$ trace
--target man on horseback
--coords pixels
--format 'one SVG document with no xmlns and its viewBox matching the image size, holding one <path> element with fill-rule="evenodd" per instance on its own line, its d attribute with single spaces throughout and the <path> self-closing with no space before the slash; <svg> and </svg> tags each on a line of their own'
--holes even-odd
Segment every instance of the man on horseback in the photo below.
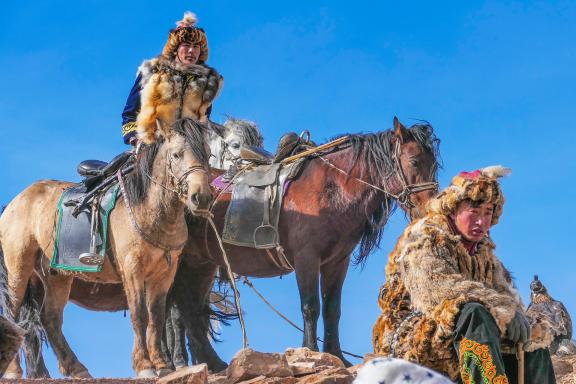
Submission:
<svg viewBox="0 0 576 384">
<path fill-rule="evenodd" d="M 526 383 L 556 383 L 548 348 L 551 339 L 549 323 L 528 318 L 509 273 L 494 253 L 495 246 L 489 235 L 489 228 L 498 222 L 505 202 L 497 179 L 509 173 L 508 169 L 498 166 L 471 172 L 462 172 L 452 180 L 452 184 L 442 193 L 430 202 L 427 216 L 411 223 L 400 238 L 389 257 L 386 273 L 386 282 L 380 292 L 379 303 L 382 312 L 373 329 L 373 343 L 375 352 L 402 358 L 430 367 L 447 375 L 461 383 L 514 383 L 525 369 Z M 525 363 L 520 367 L 513 352 L 521 356 L 526 351 Z"/>
<path fill-rule="evenodd" d="M 208 57 L 208 45 L 205 30 L 196 26 L 197 18 L 192 12 L 186 12 L 183 19 L 178 22 L 176 28 L 170 30 L 168 38 L 161 55 L 146 61 L 139 67 L 137 77 L 128 97 L 122 116 L 122 131 L 124 142 L 135 146 L 138 140 L 150 141 L 156 129 L 156 124 L 171 126 L 176 120 L 186 117 L 202 122 L 208 121 L 212 104 L 222 86 L 223 78 L 218 72 L 206 64 Z M 136 135 L 136 126 L 141 126 L 146 133 L 140 139 Z"/>
</svg>

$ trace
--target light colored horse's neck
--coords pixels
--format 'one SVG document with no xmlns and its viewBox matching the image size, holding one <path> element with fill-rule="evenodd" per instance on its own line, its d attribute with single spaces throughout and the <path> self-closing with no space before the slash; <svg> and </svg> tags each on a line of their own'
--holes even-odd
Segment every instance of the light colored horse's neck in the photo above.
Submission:
<svg viewBox="0 0 576 384">
<path fill-rule="evenodd" d="M 159 239 L 167 239 L 163 242 L 169 243 L 171 239 L 182 236 L 183 229 L 186 230 L 186 224 L 184 216 L 185 209 L 185 205 L 174 191 L 176 187 L 171 183 L 168 167 L 167 151 L 161 147 L 153 163 L 150 186 L 143 202 L 134 207 L 134 212 L 137 217 L 138 222 L 142 229 L 149 234 L 153 234 L 154 238 Z"/>
</svg>

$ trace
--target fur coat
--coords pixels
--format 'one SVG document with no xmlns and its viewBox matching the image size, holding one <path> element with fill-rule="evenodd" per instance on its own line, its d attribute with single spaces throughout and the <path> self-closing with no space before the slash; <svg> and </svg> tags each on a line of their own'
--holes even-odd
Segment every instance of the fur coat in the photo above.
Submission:
<svg viewBox="0 0 576 384">
<path fill-rule="evenodd" d="M 406 228 L 389 257 L 386 273 L 386 282 L 380 291 L 379 304 L 382 312 L 373 329 L 373 344 L 376 353 L 403 358 L 423 365 L 445 374 L 455 380 L 458 376 L 458 359 L 453 346 L 453 331 L 461 307 L 468 302 L 477 302 L 485 306 L 494 318 L 502 336 L 506 334 L 506 326 L 514 317 L 516 310 L 523 310 L 522 302 L 513 284 L 509 273 L 494 254 L 495 245 L 489 237 L 484 238 L 478 245 L 474 255 L 470 255 L 460 240 L 460 236 L 454 234 L 445 215 L 430 212 L 426 217 L 415 221 Z M 548 334 L 542 324 L 534 324 L 531 350 L 549 345 Z"/>
<path fill-rule="evenodd" d="M 157 130 L 156 119 L 164 126 L 168 128 L 177 120 L 185 117 L 204 122 L 207 118 L 208 110 L 222 87 L 223 79 L 214 69 L 205 65 L 194 65 L 184 66 L 177 62 L 171 61 L 162 56 L 145 61 L 138 70 L 142 77 L 141 84 L 141 107 L 136 123 L 140 139 L 147 143 L 153 142 Z"/>
</svg>

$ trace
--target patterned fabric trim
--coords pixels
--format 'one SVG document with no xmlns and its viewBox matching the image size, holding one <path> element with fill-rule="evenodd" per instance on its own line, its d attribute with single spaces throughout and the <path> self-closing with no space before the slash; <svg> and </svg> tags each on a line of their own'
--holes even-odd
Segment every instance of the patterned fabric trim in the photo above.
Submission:
<svg viewBox="0 0 576 384">
<path fill-rule="evenodd" d="M 497 369 L 493 362 L 488 345 L 484 345 L 464 337 L 461 341 L 459 347 L 460 371 L 463 383 L 467 384 L 509 384 L 508 377 L 504 374 L 497 376 Z M 473 370 L 474 365 L 480 372 L 482 383 L 477 383 L 474 381 Z"/>
<path fill-rule="evenodd" d="M 128 122 L 122 126 L 122 135 L 125 136 L 131 132 L 136 131 L 137 127 L 137 126 L 136 122 Z"/>
</svg>

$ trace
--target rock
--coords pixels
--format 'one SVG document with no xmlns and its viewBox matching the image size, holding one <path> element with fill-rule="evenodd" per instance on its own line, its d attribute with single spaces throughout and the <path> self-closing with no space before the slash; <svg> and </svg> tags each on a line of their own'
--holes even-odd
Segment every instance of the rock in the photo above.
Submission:
<svg viewBox="0 0 576 384">
<path fill-rule="evenodd" d="M 236 384 L 296 384 L 298 380 L 294 377 L 271 377 L 259 376 L 255 378 L 247 381 L 243 381 Z"/>
<path fill-rule="evenodd" d="M 235 355 L 227 369 L 227 377 L 234 383 L 241 381 L 252 379 L 259 376 L 274 377 L 289 377 L 294 375 L 284 355 L 276 353 L 264 353 L 255 351 L 248 348 L 240 351 Z"/>
<path fill-rule="evenodd" d="M 157 384 L 208 384 L 208 368 L 206 364 L 200 364 L 178 370 L 168 375 L 161 378 L 157 381 Z"/>
<path fill-rule="evenodd" d="M 210 374 L 208 377 L 208 384 L 231 384 L 232 382 L 231 380 L 227 378 L 226 372 L 225 371 L 223 372 L 216 373 L 214 374 Z"/>
<path fill-rule="evenodd" d="M 331 368 L 344 368 L 345 366 L 343 362 L 337 357 L 328 353 L 311 351 L 309 348 L 298 348 L 294 349 L 290 348 L 285 351 L 285 355 L 289 365 L 293 372 L 294 376 L 300 376 L 314 373 Z"/>
<path fill-rule="evenodd" d="M 298 380 L 298 384 L 350 384 L 354 379 L 353 375 L 345 368 L 334 368 L 322 371 L 318 373 L 302 377 Z"/>
</svg>

